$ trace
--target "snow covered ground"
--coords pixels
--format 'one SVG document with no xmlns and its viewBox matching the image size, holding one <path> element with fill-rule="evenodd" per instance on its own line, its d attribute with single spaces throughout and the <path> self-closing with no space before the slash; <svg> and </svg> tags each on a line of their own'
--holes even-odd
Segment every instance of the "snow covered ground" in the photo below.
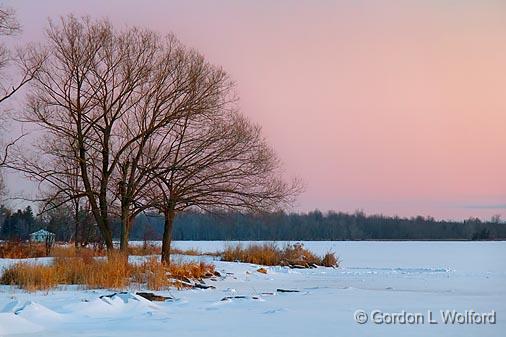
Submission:
<svg viewBox="0 0 506 337">
<path fill-rule="evenodd" d="M 267 275 L 256 272 L 258 266 L 249 264 L 215 261 L 216 267 L 223 275 L 221 281 L 205 281 L 217 288 L 204 290 L 164 291 L 159 294 L 175 297 L 173 301 L 152 303 L 134 294 L 136 290 L 108 298 L 99 299 L 101 295 L 113 294 L 112 290 L 80 290 L 74 287 L 47 292 L 29 293 L 6 286 L 0 286 L 0 336 L 130 336 L 411 336 L 503 336 L 506 329 L 506 242 L 305 242 L 305 246 L 319 254 L 331 250 L 341 257 L 343 263 L 340 269 L 325 268 L 294 270 L 278 267 L 268 267 Z M 460 313 L 470 310 L 480 313 L 495 311 L 495 324 L 443 324 L 440 310 L 455 310 Z M 424 321 L 417 324 L 382 324 L 371 322 L 371 314 L 376 310 L 375 319 L 414 315 L 423 316 Z M 196 248 L 204 252 L 222 250 L 229 242 L 175 242 L 177 248 Z M 359 308 L 369 316 L 366 324 L 358 324 L 353 316 Z M 0 260 L 0 266 L 6 266 L 17 260 Z M 429 311 L 437 324 L 429 324 Z M 277 288 L 300 291 L 282 293 Z M 209 261 L 214 258 L 206 257 L 192 257 Z M 242 295 L 244 298 L 221 299 Z"/>
</svg>

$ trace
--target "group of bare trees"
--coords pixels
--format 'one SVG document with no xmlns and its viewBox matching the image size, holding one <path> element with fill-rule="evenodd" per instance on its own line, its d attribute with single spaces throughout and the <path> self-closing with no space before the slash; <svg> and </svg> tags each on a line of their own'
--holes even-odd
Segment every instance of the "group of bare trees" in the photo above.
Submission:
<svg viewBox="0 0 506 337">
<path fill-rule="evenodd" d="M 46 210 L 71 204 L 75 211 L 77 224 L 80 208 L 89 209 L 108 250 L 114 249 L 110 218 L 121 218 L 120 250 L 127 253 L 129 233 L 135 217 L 145 210 L 161 212 L 165 220 L 161 260 L 169 264 L 173 222 L 177 213 L 191 207 L 209 211 L 228 209 L 254 211 L 267 211 L 287 205 L 299 190 L 298 182 L 288 183 L 282 180 L 279 161 L 262 136 L 259 127 L 251 123 L 238 111 L 233 82 L 221 68 L 212 65 L 199 53 L 185 46 L 171 35 L 165 37 L 151 31 L 137 28 L 115 29 L 109 21 L 67 16 L 48 24 L 45 43 L 27 48 L 19 61 L 23 73 L 30 74 L 26 106 L 21 117 L 36 127 L 40 135 L 35 142 L 11 158 L 11 166 L 39 182 L 45 193 L 44 198 Z"/>
</svg>

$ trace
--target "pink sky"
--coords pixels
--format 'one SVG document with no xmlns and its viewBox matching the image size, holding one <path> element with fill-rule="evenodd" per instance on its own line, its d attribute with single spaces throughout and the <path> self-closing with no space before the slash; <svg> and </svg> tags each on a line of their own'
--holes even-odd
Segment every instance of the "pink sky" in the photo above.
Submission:
<svg viewBox="0 0 506 337">
<path fill-rule="evenodd" d="M 48 17 L 70 13 L 109 17 L 118 25 L 141 25 L 163 33 L 172 31 L 186 44 L 198 49 L 214 63 L 222 65 L 237 82 L 243 112 L 263 127 L 266 136 L 276 149 L 285 164 L 287 176 L 298 176 L 305 182 L 306 192 L 300 196 L 296 210 L 331 209 L 346 211 L 362 209 L 368 213 L 409 216 L 418 214 L 460 219 L 473 215 L 488 218 L 493 214 L 506 214 L 506 2 L 481 0 L 333 1 L 269 1 L 265 0 L 181 1 L 73 1 L 65 0 L 39 1 L 18 0 L 6 2 L 16 9 L 24 28 L 23 41 L 39 40 Z"/>
</svg>

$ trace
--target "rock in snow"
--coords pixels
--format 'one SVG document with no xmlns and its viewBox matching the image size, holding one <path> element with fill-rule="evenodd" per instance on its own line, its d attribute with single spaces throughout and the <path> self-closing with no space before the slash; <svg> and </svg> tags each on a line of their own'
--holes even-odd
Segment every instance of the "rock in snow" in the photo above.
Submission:
<svg viewBox="0 0 506 337">
<path fill-rule="evenodd" d="M 137 292 L 136 295 L 140 296 L 150 301 L 158 301 L 162 302 L 168 300 L 173 300 L 173 298 L 169 296 L 155 295 L 154 293 L 150 292 Z"/>
<path fill-rule="evenodd" d="M 299 290 L 289 289 L 285 289 L 279 288 L 275 291 L 282 293 L 291 293 L 300 292 Z"/>
</svg>

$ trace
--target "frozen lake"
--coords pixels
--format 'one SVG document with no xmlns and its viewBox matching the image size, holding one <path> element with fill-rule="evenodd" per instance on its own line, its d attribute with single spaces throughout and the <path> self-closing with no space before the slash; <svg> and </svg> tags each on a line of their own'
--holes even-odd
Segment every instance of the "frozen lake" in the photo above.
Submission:
<svg viewBox="0 0 506 337">
<path fill-rule="evenodd" d="M 319 254 L 332 250 L 344 261 L 340 269 L 325 268 L 294 270 L 278 267 L 269 267 L 267 275 L 256 272 L 258 266 L 249 264 L 215 261 L 217 269 L 228 277 L 213 283 L 217 289 L 200 290 L 170 291 L 178 299 L 173 302 L 158 303 L 154 306 L 135 299 L 121 298 L 106 304 L 97 296 L 112 292 L 107 290 L 52 291 L 48 293 L 30 294 L 4 286 L 0 290 L 0 337 L 10 332 L 21 332 L 11 329 L 17 324 L 26 328 L 26 336 L 164 336 L 172 334 L 178 336 L 429 336 L 503 336 L 506 329 L 506 242 L 303 242 L 307 248 Z M 460 323 L 445 323 L 441 314 L 454 311 L 465 315 L 466 310 L 478 313 L 494 313 L 494 324 Z M 181 241 L 173 244 L 182 249 L 195 248 L 203 252 L 218 251 L 235 242 Z M 389 317 L 404 317 L 414 315 L 423 318 L 414 324 L 401 323 L 387 324 Z M 365 324 L 357 324 L 355 317 L 357 310 L 362 310 L 369 318 Z M 276 293 L 277 288 L 299 290 L 295 293 Z M 238 295 L 247 298 L 222 301 L 222 297 Z M 195 257 L 209 261 L 213 257 Z M 0 261 L 7 265 L 11 261 Z"/>
<path fill-rule="evenodd" d="M 488 272 L 506 272 L 506 241 L 483 241 L 479 242 L 459 241 L 301 241 L 305 247 L 317 254 L 322 255 L 329 251 L 333 252 L 342 259 L 344 267 L 352 268 L 442 268 L 462 272 L 466 271 L 475 272 L 479 271 Z M 257 240 L 253 242 L 243 241 L 174 241 L 173 247 L 184 249 L 195 248 L 203 252 L 209 252 L 222 251 L 225 247 L 239 244 L 246 246 L 251 243 L 263 243 Z M 275 241 L 280 247 L 291 242 L 285 241 Z"/>
</svg>

